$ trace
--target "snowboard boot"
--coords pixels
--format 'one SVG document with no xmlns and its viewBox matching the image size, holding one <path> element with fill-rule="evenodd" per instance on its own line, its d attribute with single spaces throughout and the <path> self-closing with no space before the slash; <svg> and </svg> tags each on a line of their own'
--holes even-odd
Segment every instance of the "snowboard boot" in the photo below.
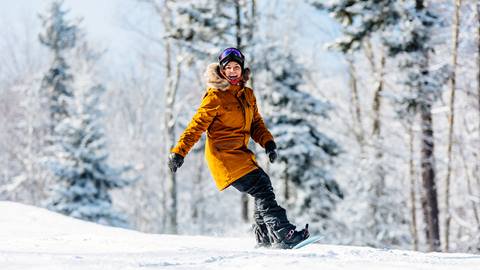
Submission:
<svg viewBox="0 0 480 270">
<path fill-rule="evenodd" d="M 306 224 L 305 228 L 299 231 L 296 231 L 294 227 L 293 229 L 287 228 L 283 228 L 279 230 L 274 232 L 274 233 L 276 240 L 272 245 L 273 247 L 283 249 L 291 249 L 298 244 L 306 239 L 310 236 L 308 229 L 308 224 Z"/>
<path fill-rule="evenodd" d="M 255 248 L 268 247 L 272 246 L 271 245 L 270 237 L 269 237 L 267 228 L 265 224 L 253 224 L 252 226 L 256 239 L 256 244 Z"/>
</svg>

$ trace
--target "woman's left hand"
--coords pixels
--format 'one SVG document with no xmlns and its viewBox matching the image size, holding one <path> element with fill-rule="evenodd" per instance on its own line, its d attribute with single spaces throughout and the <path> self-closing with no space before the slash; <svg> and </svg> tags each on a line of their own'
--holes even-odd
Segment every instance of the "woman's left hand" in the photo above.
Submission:
<svg viewBox="0 0 480 270">
<path fill-rule="evenodd" d="M 265 151 L 266 153 L 269 157 L 270 162 L 272 163 L 276 160 L 277 156 L 276 149 L 276 145 L 274 141 L 268 141 L 265 145 Z"/>
</svg>

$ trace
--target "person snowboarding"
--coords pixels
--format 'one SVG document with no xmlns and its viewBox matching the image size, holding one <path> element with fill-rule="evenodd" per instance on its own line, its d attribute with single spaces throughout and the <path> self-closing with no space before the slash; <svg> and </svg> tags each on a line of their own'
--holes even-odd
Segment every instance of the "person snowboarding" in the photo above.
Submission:
<svg viewBox="0 0 480 270">
<path fill-rule="evenodd" d="M 241 192 L 250 194 L 254 199 L 254 217 L 255 223 L 253 227 L 258 247 L 272 247 L 289 249 L 309 237 L 308 224 L 301 230 L 296 230 L 296 226 L 290 223 L 287 217 L 285 209 L 277 204 L 269 176 L 264 171 L 257 163 L 254 153 L 247 148 L 250 137 L 264 148 L 271 164 L 277 159 L 276 145 L 259 112 L 253 90 L 245 86 L 250 74 L 250 69 L 245 67 L 245 58 L 241 51 L 236 48 L 226 48 L 218 57 L 218 62 L 208 65 L 206 73 L 207 89 L 200 106 L 169 155 L 168 165 L 173 173 L 183 164 L 185 157 L 204 132 L 208 132 L 205 148 L 205 155 L 209 168 L 217 187 L 220 191 L 232 186 Z"/>
</svg>

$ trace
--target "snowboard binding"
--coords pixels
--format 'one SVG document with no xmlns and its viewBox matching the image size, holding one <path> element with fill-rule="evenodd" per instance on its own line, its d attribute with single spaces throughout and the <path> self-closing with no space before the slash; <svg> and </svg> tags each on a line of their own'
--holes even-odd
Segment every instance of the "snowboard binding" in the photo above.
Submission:
<svg viewBox="0 0 480 270">
<path fill-rule="evenodd" d="M 307 239 L 310 235 L 308 228 L 309 224 L 306 224 L 304 229 L 297 231 L 294 229 L 289 230 L 288 232 L 282 240 L 277 243 L 275 243 L 276 248 L 287 249 L 291 249 L 297 245 L 298 244 Z"/>
<path fill-rule="evenodd" d="M 287 249 L 291 249 L 303 241 L 307 239 L 310 235 L 308 228 L 309 224 L 306 224 L 304 229 L 297 231 L 293 228 L 283 228 L 279 230 L 274 231 L 269 228 L 264 224 L 253 224 L 253 230 L 255 234 L 257 243 L 256 248 L 263 247 L 270 248 Z"/>
</svg>

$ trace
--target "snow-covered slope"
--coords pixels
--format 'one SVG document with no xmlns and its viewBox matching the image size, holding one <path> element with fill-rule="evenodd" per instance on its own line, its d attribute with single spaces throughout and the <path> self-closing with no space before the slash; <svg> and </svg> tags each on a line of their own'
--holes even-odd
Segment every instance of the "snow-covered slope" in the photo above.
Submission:
<svg viewBox="0 0 480 270">
<path fill-rule="evenodd" d="M 254 249 L 253 239 L 235 238 L 221 238 L 194 236 L 155 235 L 103 226 L 66 217 L 38 208 L 10 202 L 0 202 L 0 269 L 43 269 L 47 270 L 62 269 L 220 269 L 289 269 L 356 269 L 426 269 L 471 270 L 480 269 L 480 256 L 467 254 L 422 253 L 396 250 L 381 250 L 369 248 L 325 245 L 311 245 L 299 250 L 280 250 Z"/>
</svg>

